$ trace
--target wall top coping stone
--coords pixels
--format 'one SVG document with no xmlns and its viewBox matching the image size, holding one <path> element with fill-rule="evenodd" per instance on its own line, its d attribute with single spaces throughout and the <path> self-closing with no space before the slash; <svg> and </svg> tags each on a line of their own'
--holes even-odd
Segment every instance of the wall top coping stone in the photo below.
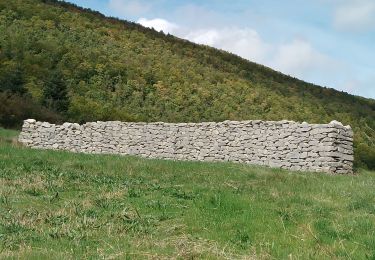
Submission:
<svg viewBox="0 0 375 260">
<path fill-rule="evenodd" d="M 247 125 L 245 124 L 254 125 L 258 124 L 271 125 L 299 125 L 303 127 L 317 127 L 315 128 L 324 127 L 336 127 L 348 129 L 351 129 L 351 126 L 349 125 L 344 126 L 341 122 L 334 120 L 327 124 L 310 124 L 306 122 L 301 122 L 303 123 L 288 120 L 274 121 L 250 120 L 240 121 L 234 121 L 227 120 L 220 122 L 204 122 L 192 123 L 194 122 L 186 123 L 182 123 L 160 122 L 133 122 L 111 121 L 105 121 L 87 122 L 81 125 L 77 123 L 64 122 L 61 126 L 69 128 L 72 127 L 74 128 L 87 125 L 100 124 L 116 125 L 120 124 L 129 125 L 137 125 L 141 126 L 146 125 L 167 125 L 184 126 L 188 126 L 217 125 Z M 23 122 L 30 124 L 40 124 L 43 126 L 60 126 L 61 125 L 46 122 L 40 122 L 33 119 L 28 119 Z"/>
</svg>

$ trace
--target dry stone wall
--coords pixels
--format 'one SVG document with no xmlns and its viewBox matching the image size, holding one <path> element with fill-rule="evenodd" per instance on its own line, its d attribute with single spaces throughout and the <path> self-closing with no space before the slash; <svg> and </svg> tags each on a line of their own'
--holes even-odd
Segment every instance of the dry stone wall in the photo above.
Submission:
<svg viewBox="0 0 375 260">
<path fill-rule="evenodd" d="M 295 170 L 314 171 L 341 174 L 347 174 L 352 173 L 353 156 L 353 133 L 350 127 L 334 121 L 329 124 L 318 124 L 298 123 L 290 121 L 227 121 L 216 123 L 164 123 L 160 122 L 152 123 L 102 122 L 92 122 L 81 125 L 73 123 L 66 123 L 58 125 L 28 119 L 24 121 L 23 128 L 19 138 L 20 142 L 29 147 L 45 149 L 66 150 L 75 152 L 132 155 L 136 155 L 149 158 L 157 158 L 181 160 L 216 161 L 230 161 Z"/>
</svg>

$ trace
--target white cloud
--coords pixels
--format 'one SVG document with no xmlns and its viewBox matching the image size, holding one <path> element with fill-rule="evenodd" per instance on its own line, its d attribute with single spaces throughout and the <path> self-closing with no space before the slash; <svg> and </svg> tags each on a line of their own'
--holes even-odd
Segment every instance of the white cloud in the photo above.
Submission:
<svg viewBox="0 0 375 260">
<path fill-rule="evenodd" d="M 331 77 L 332 71 L 337 70 L 341 67 L 340 63 L 315 49 L 309 41 L 298 38 L 294 39 L 290 42 L 282 44 L 272 44 L 264 40 L 254 29 L 246 28 L 229 27 L 217 29 L 218 28 L 192 30 L 187 33 L 177 31 L 181 37 L 200 44 L 204 44 L 231 52 L 249 60 L 269 66 L 284 73 L 309 80 L 316 78 L 317 74 L 326 78 Z"/>
<path fill-rule="evenodd" d="M 252 29 L 248 28 L 226 27 L 228 28 L 214 29 L 204 29 L 191 31 L 186 35 L 182 37 L 184 38 L 200 44 L 203 44 L 229 51 L 240 56 L 253 61 L 259 62 L 263 62 L 265 57 L 268 51 L 268 44 L 264 42 L 256 31 Z"/>
<path fill-rule="evenodd" d="M 170 33 L 193 42 L 210 46 L 228 51 L 238 55 L 249 60 L 258 62 L 260 63 L 265 62 L 265 58 L 269 50 L 268 44 L 262 40 L 258 33 L 254 30 L 249 28 L 238 28 L 236 27 L 200 29 L 187 29 L 160 18 L 152 19 L 140 18 L 137 22 L 142 25 L 149 28 L 153 28 L 158 31 L 162 31 L 166 33 Z"/>
<path fill-rule="evenodd" d="M 345 30 L 361 31 L 369 28 L 373 28 L 375 25 L 375 0 L 350 0 L 352 1 L 347 0 L 343 4 L 339 5 L 335 11 L 334 18 L 334 24 L 337 28 Z"/>
<path fill-rule="evenodd" d="M 109 3 L 109 8 L 116 12 L 117 13 L 126 16 L 132 15 L 130 16 L 140 15 L 145 13 L 151 9 L 151 5 L 148 3 L 146 3 L 134 0 L 135 1 L 119 0 L 110 0 Z"/>
<path fill-rule="evenodd" d="M 301 39 L 294 39 L 292 42 L 278 46 L 276 46 L 276 54 L 273 58 L 270 63 L 271 67 L 279 70 L 285 73 L 298 77 L 306 77 L 312 75 L 318 71 L 322 74 L 330 73 L 336 67 L 340 66 L 338 62 L 314 49 L 312 45 L 308 41 Z"/>
<path fill-rule="evenodd" d="M 137 22 L 138 23 L 144 26 L 149 28 L 153 28 L 157 31 L 162 31 L 165 33 L 170 33 L 170 34 L 176 31 L 179 27 L 179 26 L 164 19 L 159 18 L 153 19 L 140 18 Z"/>
</svg>

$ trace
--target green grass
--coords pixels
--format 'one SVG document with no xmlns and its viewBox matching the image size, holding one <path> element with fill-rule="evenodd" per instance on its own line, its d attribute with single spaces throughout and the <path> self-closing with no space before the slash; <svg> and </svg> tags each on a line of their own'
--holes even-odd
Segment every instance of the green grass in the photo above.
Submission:
<svg viewBox="0 0 375 260">
<path fill-rule="evenodd" d="M 177 162 L 158 160 L 148 160 L 132 157 L 89 155 L 26 149 L 6 141 L 15 137 L 17 132 L 0 130 L 2 137 L 0 144 L 0 258 L 25 258 L 29 259 L 58 258 L 126 258 L 132 259 L 165 258 L 195 258 L 218 259 L 249 258 L 272 259 L 375 259 L 375 173 L 362 170 L 355 176 L 334 176 L 312 173 L 293 173 L 288 171 L 228 163 Z"/>
<path fill-rule="evenodd" d="M 14 130 L 5 129 L 0 127 L 0 141 L 4 141 L 13 139 L 18 137 L 19 132 Z"/>
</svg>

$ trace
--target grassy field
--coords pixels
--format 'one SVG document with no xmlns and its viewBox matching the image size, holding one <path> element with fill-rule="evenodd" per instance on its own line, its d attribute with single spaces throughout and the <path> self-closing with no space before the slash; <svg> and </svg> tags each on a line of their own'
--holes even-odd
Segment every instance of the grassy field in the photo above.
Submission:
<svg viewBox="0 0 375 260">
<path fill-rule="evenodd" d="M 208 163 L 149 160 L 131 157 L 87 155 L 64 152 L 33 150 L 16 146 L 12 140 L 17 132 L 0 129 L 0 258 L 25 258 L 30 259 L 53 258 L 117 258 L 140 259 L 159 258 L 253 259 L 375 259 L 375 173 L 362 170 L 355 176 L 331 176 L 323 174 L 301 173 L 228 163 Z"/>
</svg>

